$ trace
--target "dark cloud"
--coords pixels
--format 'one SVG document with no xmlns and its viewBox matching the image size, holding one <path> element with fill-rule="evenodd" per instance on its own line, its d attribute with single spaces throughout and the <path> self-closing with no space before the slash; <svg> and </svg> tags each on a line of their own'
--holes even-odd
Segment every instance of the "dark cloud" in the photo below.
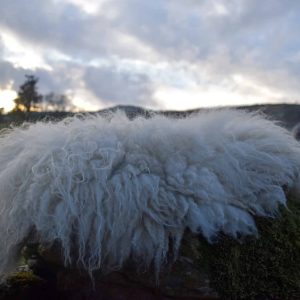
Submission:
<svg viewBox="0 0 300 300">
<path fill-rule="evenodd" d="M 300 1 L 287 1 L 269 0 L 265 1 L 251 0 L 241 1 L 237 0 L 231 1 L 166 1 L 162 0 L 142 2 L 137 0 L 120 1 L 118 3 L 121 13 L 118 26 L 124 28 L 144 42 L 152 45 L 159 53 L 163 53 L 169 58 L 186 60 L 190 59 L 195 60 L 204 59 L 221 47 L 226 48 L 235 61 L 242 61 L 245 54 L 257 50 L 257 59 L 268 64 L 277 64 L 276 60 L 272 60 L 274 52 L 275 57 L 288 54 L 285 50 L 297 42 L 297 49 L 299 49 L 298 39 L 294 39 L 297 32 L 296 28 L 300 25 L 299 11 Z"/>
<path fill-rule="evenodd" d="M 55 49 L 80 60 L 87 60 L 109 55 L 116 55 L 128 57 L 136 57 L 139 53 L 121 38 L 125 34 L 122 28 L 118 28 L 111 19 L 106 16 L 105 11 L 97 15 L 88 15 L 81 10 L 78 6 L 64 1 L 41 1 L 35 0 L 29 1 L 22 1 L 17 4 L 13 1 L 7 0 L 2 0 L 1 5 L 2 12 L 0 22 L 0 26 L 4 28 L 12 31 L 22 38 L 37 46 L 46 47 L 50 49 Z M 104 8 L 106 11 L 110 8 Z"/>
<path fill-rule="evenodd" d="M 152 99 L 153 87 L 151 81 L 143 74 L 133 74 L 129 72 L 121 72 L 114 68 L 88 68 L 84 78 L 88 88 L 106 104 L 109 105 L 116 104 L 123 104 L 142 105 L 147 106 Z"/>
</svg>

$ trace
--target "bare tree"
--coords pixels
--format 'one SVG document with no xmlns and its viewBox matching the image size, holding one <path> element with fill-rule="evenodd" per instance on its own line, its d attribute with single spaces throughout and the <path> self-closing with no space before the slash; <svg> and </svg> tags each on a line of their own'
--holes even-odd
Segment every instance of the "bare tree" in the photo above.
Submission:
<svg viewBox="0 0 300 300">
<path fill-rule="evenodd" d="M 72 104 L 71 99 L 67 96 L 63 94 L 56 94 L 52 92 L 43 97 L 42 109 L 45 111 L 69 111 L 74 109 L 74 105 Z"/>
</svg>

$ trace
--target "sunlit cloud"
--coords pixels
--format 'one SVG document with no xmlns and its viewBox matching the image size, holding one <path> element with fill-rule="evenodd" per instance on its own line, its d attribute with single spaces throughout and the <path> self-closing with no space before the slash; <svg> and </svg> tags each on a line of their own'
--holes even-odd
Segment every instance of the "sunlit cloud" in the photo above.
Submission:
<svg viewBox="0 0 300 300">
<path fill-rule="evenodd" d="M 265 86 L 264 85 L 259 83 L 252 79 L 247 78 L 240 74 L 234 74 L 232 77 L 233 79 L 237 84 L 239 86 L 240 90 L 244 90 L 248 91 L 248 95 L 252 90 L 252 93 L 258 95 L 261 99 L 257 98 L 257 102 L 261 102 L 264 98 L 264 102 L 277 102 L 277 100 L 281 100 L 283 99 L 285 95 L 276 89 L 276 87 L 272 88 Z"/>
<path fill-rule="evenodd" d="M 226 16 L 230 14 L 230 12 L 228 8 L 225 3 L 221 0 L 212 0 L 211 2 L 211 6 L 207 13 L 208 15 L 213 16 Z"/>
<path fill-rule="evenodd" d="M 88 111 L 90 112 L 99 110 L 104 108 L 104 106 L 99 103 L 99 99 L 95 97 L 95 95 L 88 90 L 83 88 L 79 88 L 79 89 L 70 90 L 66 91 L 66 94 L 73 100 L 73 104 L 77 109 L 79 111 Z"/>
<path fill-rule="evenodd" d="M 39 55 L 38 50 L 31 45 L 21 40 L 11 33 L 3 31 L 0 34 L 4 48 L 3 52 L 3 58 L 4 60 L 12 63 L 15 68 L 21 68 L 30 70 L 34 71 L 38 68 L 44 69 L 48 71 L 52 71 L 52 67 L 44 61 L 43 56 Z"/>
<path fill-rule="evenodd" d="M 104 2 L 108 1 L 106 0 L 91 0 L 87 1 L 83 0 L 67 0 L 65 1 L 73 4 L 77 6 L 81 9 L 86 13 L 92 15 L 94 15 L 98 13 L 102 6 Z M 61 1 L 59 0 L 54 0 L 58 3 Z"/>
<path fill-rule="evenodd" d="M 240 74 L 234 74 L 226 80 L 221 81 L 217 84 L 209 83 L 205 86 L 190 85 L 190 86 L 177 87 L 172 85 L 166 86 L 160 86 L 155 92 L 154 96 L 157 101 L 163 105 L 164 109 L 174 109 L 178 110 L 193 109 L 201 107 L 211 107 L 228 106 L 247 105 L 261 103 L 277 103 L 284 102 L 286 95 L 277 90 L 254 81 Z"/>
<path fill-rule="evenodd" d="M 170 87 L 162 87 L 156 91 L 154 96 L 158 102 L 162 104 L 163 108 L 167 110 L 172 109 L 178 110 L 195 109 L 201 107 L 209 107 L 230 106 L 244 104 L 251 104 L 259 102 L 259 100 L 263 100 L 259 97 L 245 96 L 239 93 L 231 92 L 226 89 L 222 88 L 218 86 L 214 86 L 206 89 L 191 89 L 187 90 Z"/>
</svg>

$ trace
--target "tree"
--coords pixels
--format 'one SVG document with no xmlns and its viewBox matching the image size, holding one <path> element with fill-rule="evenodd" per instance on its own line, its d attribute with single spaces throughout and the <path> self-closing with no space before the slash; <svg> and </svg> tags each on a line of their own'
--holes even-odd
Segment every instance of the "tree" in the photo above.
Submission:
<svg viewBox="0 0 300 300">
<path fill-rule="evenodd" d="M 42 100 L 42 95 L 39 94 L 37 90 L 37 83 L 39 79 L 36 77 L 32 75 L 25 75 L 26 79 L 24 83 L 19 87 L 18 96 L 15 100 L 14 99 L 16 105 L 15 110 L 18 111 L 22 110 L 26 112 L 30 112 L 32 108 Z"/>
<path fill-rule="evenodd" d="M 42 110 L 45 111 L 62 111 L 73 110 L 74 108 L 74 106 L 71 101 L 69 97 L 63 94 L 56 94 L 52 92 L 48 94 L 43 97 Z"/>
</svg>

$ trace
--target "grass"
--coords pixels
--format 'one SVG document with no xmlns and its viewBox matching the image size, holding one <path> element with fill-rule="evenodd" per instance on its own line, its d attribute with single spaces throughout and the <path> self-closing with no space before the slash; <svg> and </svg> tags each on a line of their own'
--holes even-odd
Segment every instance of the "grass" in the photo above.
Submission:
<svg viewBox="0 0 300 300">
<path fill-rule="evenodd" d="M 220 236 L 218 242 L 212 245 L 201 239 L 200 249 L 206 254 L 202 256 L 202 264 L 208 265 L 208 269 L 210 276 L 212 287 L 216 289 L 223 299 L 239 300 L 237 299 L 276 299 L 285 300 L 300 299 L 300 202 L 295 200 L 290 200 L 287 208 L 281 207 L 281 216 L 275 219 L 267 218 L 256 218 L 259 234 L 259 238 L 248 237 L 242 240 L 237 240 L 224 235 Z"/>
</svg>

